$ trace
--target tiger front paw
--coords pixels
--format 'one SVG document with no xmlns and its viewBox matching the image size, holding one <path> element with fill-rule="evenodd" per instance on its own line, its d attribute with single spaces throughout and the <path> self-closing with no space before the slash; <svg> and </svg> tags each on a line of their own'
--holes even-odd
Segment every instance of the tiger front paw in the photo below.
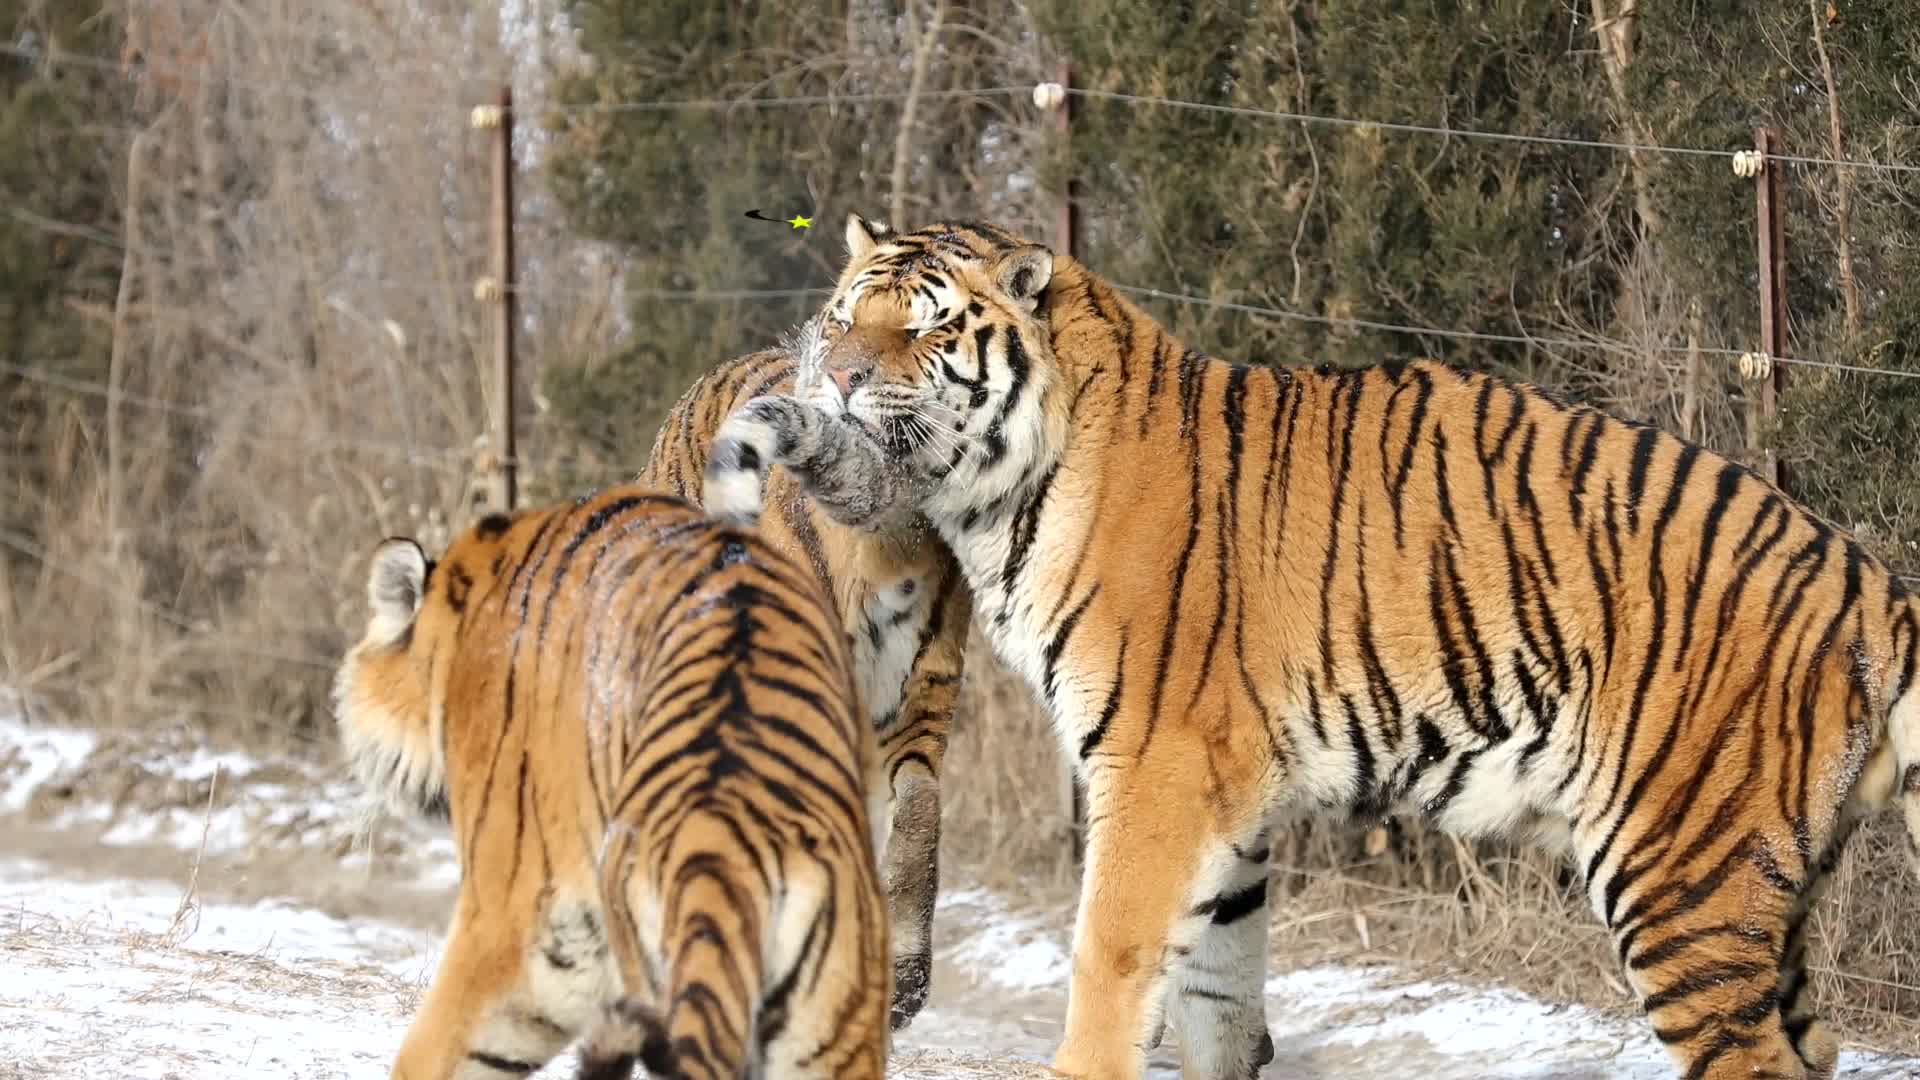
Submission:
<svg viewBox="0 0 1920 1080">
<path fill-rule="evenodd" d="M 787 407 L 798 404 L 772 395 L 752 399 L 727 418 L 715 434 L 704 475 L 702 505 L 713 518 L 744 526 L 756 525 L 764 509 L 766 479 L 781 450 Z"/>
</svg>

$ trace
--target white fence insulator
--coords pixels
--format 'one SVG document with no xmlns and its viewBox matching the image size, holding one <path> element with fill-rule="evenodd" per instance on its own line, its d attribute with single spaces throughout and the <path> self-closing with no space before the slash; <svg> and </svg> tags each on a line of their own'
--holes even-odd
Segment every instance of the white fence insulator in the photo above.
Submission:
<svg viewBox="0 0 1920 1080">
<path fill-rule="evenodd" d="M 493 129 L 499 127 L 503 118 L 503 109 L 497 105 L 480 105 L 474 107 L 470 114 L 470 126 L 475 129 Z"/>
<path fill-rule="evenodd" d="M 1059 82 L 1041 82 L 1034 87 L 1032 96 L 1035 106 L 1044 110 L 1052 110 L 1061 106 L 1066 97 L 1065 87 Z"/>
<path fill-rule="evenodd" d="M 1758 176 L 1765 168 L 1765 158 L 1758 150 L 1741 150 L 1734 153 L 1731 161 L 1732 169 L 1736 176 L 1744 178 L 1752 178 Z"/>
<path fill-rule="evenodd" d="M 1748 351 L 1741 354 L 1737 361 L 1739 370 L 1742 376 L 1750 380 L 1764 380 L 1772 374 L 1774 359 L 1765 352 Z"/>
<path fill-rule="evenodd" d="M 473 290 L 476 300 L 487 303 L 498 302 L 504 294 L 499 281 L 495 278 L 489 276 L 480 278 L 475 282 Z"/>
</svg>

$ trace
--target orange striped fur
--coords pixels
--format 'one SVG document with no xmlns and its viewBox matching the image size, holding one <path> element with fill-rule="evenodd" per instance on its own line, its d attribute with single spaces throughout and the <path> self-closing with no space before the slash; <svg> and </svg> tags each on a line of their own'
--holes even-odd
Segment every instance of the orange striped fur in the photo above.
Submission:
<svg viewBox="0 0 1920 1080">
<path fill-rule="evenodd" d="M 877 751 L 857 698 L 849 652 L 828 597 L 813 574 L 752 533 L 722 526 L 676 496 L 625 486 L 571 502 L 478 521 L 433 561 L 411 540 L 388 540 L 373 556 L 368 632 L 341 664 L 335 702 L 349 756 L 362 782 L 403 802 L 446 808 L 459 849 L 462 879 L 444 957 L 392 1070 L 396 1080 L 490 1080 L 531 1074 L 583 1032 L 582 1077 L 626 1077 L 639 1057 L 655 1077 L 882 1078 L 890 978 L 885 905 L 873 852 Z"/>
<path fill-rule="evenodd" d="M 1046 704 L 1089 789 L 1089 839 L 1066 1030 L 1054 1067 L 1071 1077 L 1132 1080 L 1164 1019 L 1179 1032 L 1187 1078 L 1243 1080 L 1267 1055 L 1262 1004 L 1267 837 L 1300 815 L 1417 813 L 1456 833 L 1527 832 L 1571 854 L 1654 1029 L 1690 1080 L 1829 1077 L 1838 1051 L 1806 1000 L 1803 931 L 1810 904 L 1857 819 L 1900 795 L 1920 833 L 1920 623 L 1912 597 L 1856 543 L 1736 463 L 1647 426 L 1621 421 L 1526 385 L 1422 362 L 1347 371 L 1287 369 L 1218 361 L 1183 345 L 1086 267 L 991 225 L 950 224 L 890 235 L 851 220 L 849 262 L 829 303 L 820 377 L 805 382 L 812 405 L 862 423 L 931 484 L 918 504 L 957 557 L 994 648 Z"/>
<path fill-rule="evenodd" d="M 889 798 L 881 859 L 889 897 L 894 959 L 893 1027 L 904 1028 L 923 1006 L 930 988 L 932 924 L 937 889 L 941 809 L 939 781 L 961 678 L 972 600 L 951 554 L 940 543 L 928 543 L 924 521 L 909 529 L 870 531 L 839 524 L 808 497 L 791 474 L 782 469 L 768 476 L 759 531 L 769 545 L 809 567 L 832 593 L 852 650 L 855 672 L 879 743 Z M 703 478 L 717 431 L 738 407 L 756 396 L 787 393 L 793 387 L 797 361 L 789 348 L 773 348 L 735 358 L 706 373 L 687 390 L 663 423 L 640 481 L 704 504 Z"/>
</svg>

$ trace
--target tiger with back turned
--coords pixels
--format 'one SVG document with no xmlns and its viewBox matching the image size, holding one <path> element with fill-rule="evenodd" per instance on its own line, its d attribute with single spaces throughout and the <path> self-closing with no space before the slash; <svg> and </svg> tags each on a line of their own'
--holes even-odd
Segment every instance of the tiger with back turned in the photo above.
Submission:
<svg viewBox="0 0 1920 1080">
<path fill-rule="evenodd" d="M 849 652 L 829 599 L 812 573 L 749 532 L 725 526 L 674 495 L 622 486 L 570 503 L 478 521 L 433 561 L 410 539 L 387 540 L 372 557 L 367 631 L 339 669 L 334 698 L 348 755 L 361 782 L 399 804 L 449 813 L 460 856 L 461 884 L 443 960 L 392 1069 L 395 1080 L 488 1080 L 532 1074 L 582 1032 L 581 1076 L 601 1080 L 628 1076 L 637 1057 L 656 1078 L 882 1078 L 890 987 L 886 912 L 871 835 L 885 797 L 873 735 L 859 704 Z"/>
<path fill-rule="evenodd" d="M 1897 798 L 1920 837 L 1920 609 L 1881 562 L 1741 465 L 1671 436 L 1506 380 L 1426 362 L 1301 371 L 1223 362 L 1186 347 L 1086 267 L 992 225 L 949 224 L 895 235 L 851 218 L 849 262 L 823 312 L 825 334 L 805 404 L 859 425 L 922 478 L 912 497 L 958 558 L 996 652 L 1041 696 L 1087 784 L 1089 837 L 1066 1030 L 1054 1067 L 1072 1077 L 1135 1078 L 1164 1015 L 1180 1035 L 1187 1078 L 1245 1078 L 1261 1059 L 1268 836 L 1304 814 L 1417 812 L 1457 835 L 1523 831 L 1570 852 L 1654 1030 L 1691 1080 L 1830 1077 L 1838 1050 L 1806 999 L 1805 930 L 1810 905 L 1857 821 Z"/>
<path fill-rule="evenodd" d="M 661 425 L 640 482 L 674 492 L 700 505 L 709 501 L 705 483 L 709 453 L 719 445 L 759 454 L 755 469 L 741 470 L 733 460 L 720 474 L 733 483 L 752 476 L 753 488 L 721 493 L 722 502 L 772 510 L 759 525 L 767 543 L 811 568 L 834 596 L 849 641 L 863 701 L 879 741 L 888 800 L 880 858 L 889 896 L 894 962 L 893 1027 L 904 1028 L 923 1006 L 930 990 L 932 922 L 936 898 L 941 815 L 940 776 L 963 669 L 972 598 L 951 554 L 907 503 L 903 477 L 857 428 L 794 405 L 786 395 L 796 390 L 796 357 L 816 350 L 819 320 L 810 320 L 779 346 L 723 362 L 688 388 Z M 787 466 L 766 476 L 762 491 L 759 477 L 774 463 Z"/>
</svg>

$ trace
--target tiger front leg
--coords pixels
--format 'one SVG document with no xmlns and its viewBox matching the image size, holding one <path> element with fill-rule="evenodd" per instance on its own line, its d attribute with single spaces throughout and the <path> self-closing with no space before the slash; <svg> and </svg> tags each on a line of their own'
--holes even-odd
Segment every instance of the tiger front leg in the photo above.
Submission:
<svg viewBox="0 0 1920 1080">
<path fill-rule="evenodd" d="M 1101 764 L 1088 778 L 1090 821 L 1086 868 L 1076 929 L 1066 1033 L 1052 1066 L 1059 1073 L 1086 1080 L 1137 1080 L 1143 1073 L 1145 1052 L 1160 1031 L 1167 993 L 1203 937 L 1233 879 L 1232 844 L 1216 822 L 1258 818 L 1257 808 L 1222 807 L 1211 802 L 1187 771 L 1172 763 L 1188 759 L 1175 744 L 1186 740 L 1177 732 L 1164 732 L 1154 741 L 1152 761 L 1119 760 Z M 1190 1060 L 1182 1074 L 1212 1080 L 1246 1080 L 1250 1045 L 1216 1048 L 1182 1044 Z"/>
<path fill-rule="evenodd" d="M 703 503 L 708 512 L 723 519 L 753 525 L 764 510 L 766 477 L 773 464 L 783 465 L 796 475 L 803 489 L 826 514 L 840 525 L 879 532 L 905 526 L 915 512 L 911 485 L 902 469 L 859 424 L 787 395 L 762 395 L 748 401 L 727 418 L 716 433 L 705 473 Z"/>
<path fill-rule="evenodd" d="M 1193 953 L 1182 967 L 1169 1008 L 1171 1022 L 1181 1045 L 1183 1076 L 1191 1080 L 1231 1077 L 1253 1078 L 1274 1058 L 1275 1050 L 1264 1012 L 1265 965 L 1270 921 L 1267 902 L 1269 841 L 1264 831 L 1248 844 L 1233 847 L 1234 862 L 1224 885 L 1211 905 L 1209 920 Z"/>
</svg>

